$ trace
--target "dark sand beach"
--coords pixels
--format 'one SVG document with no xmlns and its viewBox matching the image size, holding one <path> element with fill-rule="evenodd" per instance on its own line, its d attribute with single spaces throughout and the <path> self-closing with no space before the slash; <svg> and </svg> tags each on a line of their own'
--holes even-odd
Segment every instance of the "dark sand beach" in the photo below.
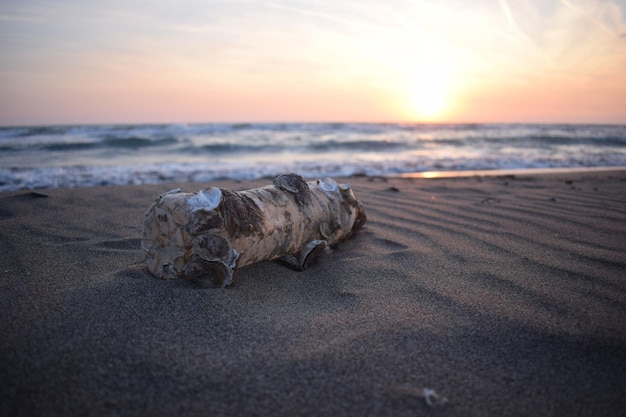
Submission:
<svg viewBox="0 0 626 417">
<path fill-rule="evenodd" d="M 366 207 L 369 221 L 360 233 L 317 259 L 306 272 L 296 272 L 268 261 L 240 269 L 231 288 L 203 290 L 186 281 L 159 281 L 148 274 L 139 251 L 143 212 L 159 194 L 177 186 L 192 192 L 209 185 L 243 189 L 264 185 L 269 181 L 231 182 L 45 190 L 38 194 L 27 191 L 0 194 L 0 332 L 0 408 L 3 416 L 492 416 L 622 416 L 626 407 L 626 171 L 432 179 L 349 178 L 356 196 Z M 425 402 L 423 388 L 433 390 L 448 402 L 432 408 Z"/>
</svg>

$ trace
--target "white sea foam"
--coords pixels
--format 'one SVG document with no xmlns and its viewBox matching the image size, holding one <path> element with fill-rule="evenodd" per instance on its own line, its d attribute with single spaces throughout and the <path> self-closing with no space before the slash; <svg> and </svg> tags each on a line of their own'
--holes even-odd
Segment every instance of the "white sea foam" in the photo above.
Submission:
<svg viewBox="0 0 626 417">
<path fill-rule="evenodd" d="M 218 179 L 255 179 L 275 176 L 281 173 L 294 172 L 309 178 L 342 177 L 358 174 L 383 175 L 425 171 L 450 171 L 568 167 L 626 166 L 626 126 L 572 125 L 454 125 L 382 124 L 200 124 L 196 125 L 153 125 L 38 127 L 0 128 L 0 191 L 62 187 L 97 186 L 170 182 L 206 182 Z"/>
</svg>

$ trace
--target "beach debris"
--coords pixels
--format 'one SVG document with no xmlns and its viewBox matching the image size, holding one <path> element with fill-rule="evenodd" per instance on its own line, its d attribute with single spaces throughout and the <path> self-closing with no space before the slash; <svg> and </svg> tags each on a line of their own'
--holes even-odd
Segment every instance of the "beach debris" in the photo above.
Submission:
<svg viewBox="0 0 626 417">
<path fill-rule="evenodd" d="M 432 408 L 441 407 L 445 405 L 448 401 L 448 399 L 439 395 L 432 389 L 427 388 L 423 388 L 422 392 L 426 405 Z"/>
<path fill-rule="evenodd" d="M 321 251 L 350 237 L 362 227 L 366 220 L 364 207 L 355 197 L 349 184 L 340 184 L 329 178 L 307 182 L 297 174 L 285 174 L 275 178 L 272 185 L 244 191 L 236 191 L 212 187 L 193 193 L 184 193 L 177 189 L 162 194 L 144 213 L 142 248 L 148 270 L 157 277 L 164 279 L 180 278 L 193 281 L 203 287 L 224 287 L 231 284 L 237 268 L 262 261 L 279 260 L 297 270 L 304 270 Z"/>
</svg>

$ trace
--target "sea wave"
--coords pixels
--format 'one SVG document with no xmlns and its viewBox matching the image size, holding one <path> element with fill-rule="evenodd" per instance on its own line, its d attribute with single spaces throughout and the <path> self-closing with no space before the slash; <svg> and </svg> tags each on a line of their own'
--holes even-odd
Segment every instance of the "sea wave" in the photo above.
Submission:
<svg viewBox="0 0 626 417">
<path fill-rule="evenodd" d="M 626 166 L 626 126 L 618 125 L 433 124 L 285 123 L 242 123 L 238 124 L 191 124 L 11 127 L 0 128 L 0 191 L 41 188 L 154 183 L 166 181 L 208 181 L 225 178 L 246 179 L 269 177 L 286 172 L 297 172 L 307 177 L 364 175 L 391 175 L 410 172 L 435 171 L 499 170 L 541 168 L 568 168 Z"/>
</svg>

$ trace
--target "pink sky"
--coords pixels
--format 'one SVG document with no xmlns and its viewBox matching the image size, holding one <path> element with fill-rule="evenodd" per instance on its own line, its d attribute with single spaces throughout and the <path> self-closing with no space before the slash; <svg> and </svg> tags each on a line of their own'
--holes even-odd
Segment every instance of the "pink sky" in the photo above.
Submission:
<svg viewBox="0 0 626 417">
<path fill-rule="evenodd" d="M 167 2 L 99 1 L 86 3 L 79 0 L 0 2 L 0 125 L 44 124 L 276 121 L 324 121 L 553 122 L 626 123 L 626 1 L 579 0 L 375 1 L 241 1 L 222 2 L 183 0 Z"/>
</svg>

